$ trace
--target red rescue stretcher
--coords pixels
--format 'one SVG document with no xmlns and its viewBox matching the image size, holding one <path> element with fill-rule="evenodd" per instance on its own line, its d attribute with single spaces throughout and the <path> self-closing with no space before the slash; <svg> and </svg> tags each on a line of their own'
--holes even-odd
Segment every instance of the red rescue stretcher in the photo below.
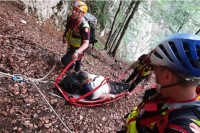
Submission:
<svg viewBox="0 0 200 133">
<path fill-rule="evenodd" d="M 126 95 L 130 95 L 136 92 L 136 91 L 140 91 L 144 89 L 142 88 L 138 89 L 131 92 L 125 92 L 118 94 L 115 95 L 115 98 L 109 98 L 93 100 L 89 100 L 83 99 L 88 96 L 98 89 L 103 85 L 109 80 L 109 78 L 105 78 L 100 85 L 91 91 L 86 94 L 85 94 L 81 96 L 77 96 L 69 94 L 65 91 L 64 91 L 62 87 L 59 83 L 61 82 L 62 78 L 65 74 L 66 72 L 75 61 L 73 59 L 65 68 L 58 77 L 57 77 L 55 81 L 55 85 L 56 87 L 65 99 L 68 102 L 73 105 L 84 106 L 97 106 L 110 103 L 113 102 L 114 102 L 120 99 Z M 82 56 L 78 58 L 78 60 L 82 58 Z"/>
</svg>

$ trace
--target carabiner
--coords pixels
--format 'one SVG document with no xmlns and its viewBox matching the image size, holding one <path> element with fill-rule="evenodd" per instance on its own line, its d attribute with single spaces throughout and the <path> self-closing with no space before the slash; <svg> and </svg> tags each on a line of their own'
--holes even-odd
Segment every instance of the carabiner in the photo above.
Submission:
<svg viewBox="0 0 200 133">
<path fill-rule="evenodd" d="M 19 82 L 24 81 L 23 77 L 22 76 L 18 74 L 14 74 L 12 78 L 14 81 L 18 81 Z"/>
</svg>

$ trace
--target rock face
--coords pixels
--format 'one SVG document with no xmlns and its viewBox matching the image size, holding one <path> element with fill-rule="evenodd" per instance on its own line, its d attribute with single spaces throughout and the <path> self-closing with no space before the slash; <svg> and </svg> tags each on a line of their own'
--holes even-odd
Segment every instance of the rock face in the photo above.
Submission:
<svg viewBox="0 0 200 133">
<path fill-rule="evenodd" d="M 25 5 L 25 12 L 29 14 L 35 14 L 37 16 L 40 21 L 44 21 L 49 19 L 50 18 L 54 18 L 55 22 L 55 23 L 59 28 L 63 22 L 64 21 L 66 20 L 67 16 L 68 5 L 67 1 L 63 0 L 21 0 Z"/>
</svg>

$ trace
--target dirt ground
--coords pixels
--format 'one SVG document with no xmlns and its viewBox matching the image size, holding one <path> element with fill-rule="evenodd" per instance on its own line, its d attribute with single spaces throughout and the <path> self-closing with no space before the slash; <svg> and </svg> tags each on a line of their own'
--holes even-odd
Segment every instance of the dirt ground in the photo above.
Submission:
<svg viewBox="0 0 200 133">
<path fill-rule="evenodd" d="M 64 100 L 53 95 L 51 93 L 57 94 L 53 82 L 63 69 L 59 62 L 60 58 L 65 54 L 65 49 L 61 41 L 62 33 L 61 31 L 53 27 L 51 20 L 44 23 L 39 23 L 35 17 L 28 15 L 23 12 L 23 7 L 21 4 L 14 2 L 0 2 L 0 82 L 0 131 L 3 133 L 18 132 L 22 133 L 43 132 L 53 133 L 57 132 L 100 133 L 113 133 L 121 129 L 124 124 L 123 116 L 127 114 L 135 105 L 139 103 L 143 92 L 139 92 L 131 96 L 127 96 L 113 103 L 96 107 L 83 107 L 71 105 Z M 102 50 L 88 48 L 82 62 L 82 70 L 85 70 L 97 74 L 110 77 L 111 79 L 116 80 L 127 66 L 121 62 L 116 62 Z M 25 82 L 19 82 L 13 81 L 11 75 L 14 74 L 22 74 L 32 79 L 36 84 L 26 79 Z M 58 117 L 50 108 L 45 100 L 47 100 L 56 112 Z M 64 124 L 59 120 L 58 116 L 63 120 Z M 42 83 L 40 78 L 44 78 Z M 48 73 L 53 69 L 53 70 L 49 75 Z"/>
</svg>

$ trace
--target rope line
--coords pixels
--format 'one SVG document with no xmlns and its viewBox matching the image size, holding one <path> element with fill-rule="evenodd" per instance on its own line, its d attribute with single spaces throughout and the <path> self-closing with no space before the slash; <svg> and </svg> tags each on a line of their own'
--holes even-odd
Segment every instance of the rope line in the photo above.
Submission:
<svg viewBox="0 0 200 133">
<path fill-rule="evenodd" d="M 41 91 L 39 87 L 34 83 L 36 82 L 31 81 L 35 86 L 42 96 L 46 102 L 49 106 L 50 108 L 61 122 L 67 130 L 71 133 L 73 132 L 68 128 L 70 127 L 67 127 L 67 126 L 58 114 L 50 104 L 44 95 Z"/>
<path fill-rule="evenodd" d="M 26 76 L 21 74 L 17 74 L 18 75 L 22 77 L 25 81 L 31 81 L 31 82 L 37 89 L 42 96 L 45 101 L 50 108 L 57 117 L 67 130 L 71 133 L 73 133 L 69 128 L 64 122 L 58 114 L 51 105 L 48 101 L 45 96 L 42 92 L 40 88 L 37 86 L 35 82 L 39 82 L 46 83 L 50 81 L 42 81 L 55 69 L 56 63 L 51 70 L 43 77 L 38 79 L 30 78 Z M 2 72 L 0 72 L 0 77 L 14 77 L 15 75 L 15 74 L 11 74 Z"/>
</svg>

